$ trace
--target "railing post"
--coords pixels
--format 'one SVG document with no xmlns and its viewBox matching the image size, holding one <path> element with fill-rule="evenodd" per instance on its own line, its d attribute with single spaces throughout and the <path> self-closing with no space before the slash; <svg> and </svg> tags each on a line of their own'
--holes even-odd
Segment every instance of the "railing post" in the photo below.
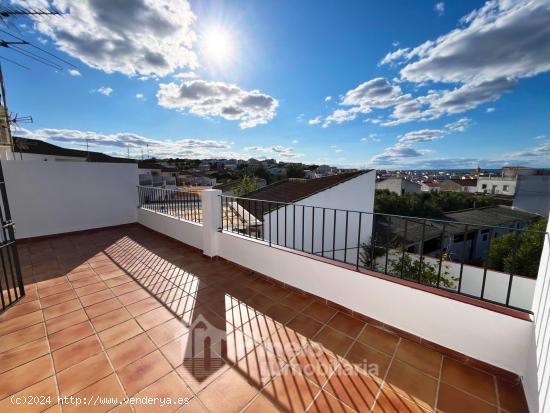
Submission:
<svg viewBox="0 0 550 413">
<path fill-rule="evenodd" d="M 203 245 L 203 254 L 210 257 L 218 256 L 219 232 L 222 227 L 222 211 L 220 197 L 222 193 L 220 190 L 212 189 L 207 189 L 202 192 L 202 221 L 203 231 L 202 235 Z"/>
</svg>

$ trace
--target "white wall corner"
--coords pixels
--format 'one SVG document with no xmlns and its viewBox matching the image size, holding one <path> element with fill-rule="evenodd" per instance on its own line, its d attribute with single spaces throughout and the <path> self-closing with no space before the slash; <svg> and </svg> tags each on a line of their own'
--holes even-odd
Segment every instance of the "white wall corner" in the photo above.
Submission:
<svg viewBox="0 0 550 413">
<path fill-rule="evenodd" d="M 202 204 L 203 226 L 203 254 L 210 257 L 214 257 L 218 255 L 219 247 L 219 230 L 221 227 L 221 218 L 222 214 L 221 203 L 221 197 L 222 191 L 214 189 L 207 189 L 202 191 Z"/>
</svg>

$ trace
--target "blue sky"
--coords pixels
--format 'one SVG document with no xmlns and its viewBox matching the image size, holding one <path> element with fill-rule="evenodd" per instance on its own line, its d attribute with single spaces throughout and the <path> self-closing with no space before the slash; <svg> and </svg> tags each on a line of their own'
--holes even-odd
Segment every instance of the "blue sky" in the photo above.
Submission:
<svg viewBox="0 0 550 413">
<path fill-rule="evenodd" d="M 358 167 L 397 168 L 446 168 L 497 167 L 508 164 L 550 166 L 550 0 L 502 1 L 348 1 L 344 2 L 312 1 L 126 1 L 115 7 L 111 1 L 84 0 L 77 2 L 55 0 L 54 5 L 68 14 L 62 17 L 12 20 L 20 31 L 9 30 L 75 64 L 77 71 L 68 66 L 58 72 L 6 50 L 0 54 L 31 67 L 30 72 L 3 61 L 10 111 L 34 116 L 34 124 L 21 126 L 17 134 L 81 149 L 88 139 L 92 149 L 116 154 L 140 157 L 142 150 L 158 157 L 253 157 Z M 16 1 L 20 4 L 45 4 L 44 0 Z"/>
</svg>

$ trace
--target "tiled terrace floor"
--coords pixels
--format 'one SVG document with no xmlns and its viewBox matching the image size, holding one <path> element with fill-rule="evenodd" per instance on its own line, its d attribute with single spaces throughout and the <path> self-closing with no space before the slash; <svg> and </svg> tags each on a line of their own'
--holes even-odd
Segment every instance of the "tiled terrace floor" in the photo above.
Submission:
<svg viewBox="0 0 550 413">
<path fill-rule="evenodd" d="M 88 405 L 63 404 L 62 411 L 164 411 L 259 412 L 282 411 L 337 412 L 365 411 L 386 412 L 417 411 L 468 412 L 524 411 L 520 388 L 484 372 L 459 363 L 434 351 L 363 322 L 326 305 L 267 282 L 225 262 L 212 260 L 137 225 L 24 243 L 19 246 L 27 290 L 26 297 L 0 317 L 0 412 L 28 411 L 60 411 L 57 395 L 81 397 Z M 171 397 L 175 404 L 178 397 L 191 399 L 187 405 L 136 404 L 116 406 L 115 401 L 127 396 Z M 51 404 L 15 406 L 11 396 L 51 396 Z"/>
</svg>

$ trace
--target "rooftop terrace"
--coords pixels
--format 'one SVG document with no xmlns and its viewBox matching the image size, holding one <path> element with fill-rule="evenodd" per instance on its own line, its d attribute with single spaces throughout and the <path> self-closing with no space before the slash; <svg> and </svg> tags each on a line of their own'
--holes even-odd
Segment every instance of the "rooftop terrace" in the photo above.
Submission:
<svg viewBox="0 0 550 413">
<path fill-rule="evenodd" d="M 164 405 L 162 411 L 196 412 L 281 411 L 366 412 L 429 411 L 526 412 L 521 385 L 513 377 L 492 374 L 497 370 L 484 371 L 474 367 L 468 358 L 455 359 L 436 351 L 421 340 L 397 335 L 394 329 L 273 282 L 262 276 L 222 260 L 212 260 L 184 245 L 137 224 L 83 233 L 62 235 L 18 244 L 26 290 L 26 296 L 0 317 L 0 411 L 44 410 L 57 403 L 57 396 L 122 398 L 126 396 L 189 398 L 189 404 Z M 51 404 L 15 407 L 12 396 L 38 395 L 51 395 Z M 63 405 L 63 411 L 114 411 L 116 404 L 112 398 L 89 406 Z M 159 405 L 134 405 L 134 411 L 161 411 Z M 131 411 L 130 406 L 120 405 L 116 411 Z"/>
</svg>

